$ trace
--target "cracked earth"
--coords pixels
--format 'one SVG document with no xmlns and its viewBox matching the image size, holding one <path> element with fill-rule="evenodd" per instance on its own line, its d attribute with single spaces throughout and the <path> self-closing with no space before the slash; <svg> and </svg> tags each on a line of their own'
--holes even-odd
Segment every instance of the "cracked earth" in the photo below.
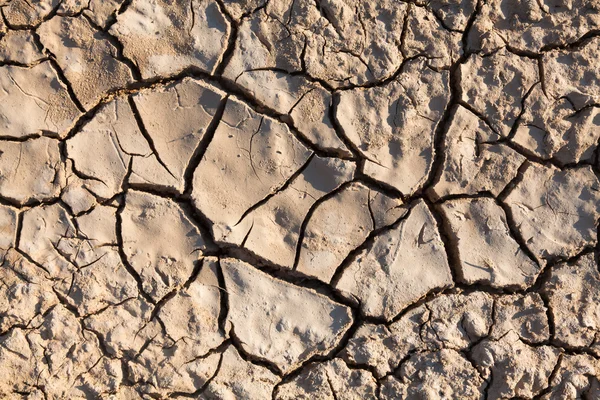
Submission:
<svg viewBox="0 0 600 400">
<path fill-rule="evenodd" d="M 0 398 L 13 399 L 400 399 L 600 399 L 600 285 L 598 231 L 600 209 L 600 0 L 0 0 Z"/>
</svg>

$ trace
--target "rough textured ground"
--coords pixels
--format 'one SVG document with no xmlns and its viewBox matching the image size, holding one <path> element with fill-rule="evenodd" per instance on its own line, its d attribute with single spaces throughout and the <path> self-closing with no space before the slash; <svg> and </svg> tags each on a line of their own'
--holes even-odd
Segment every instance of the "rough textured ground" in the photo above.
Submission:
<svg viewBox="0 0 600 400">
<path fill-rule="evenodd" d="M 598 225 L 600 211 L 600 0 L 0 0 L 0 399 L 14 399 L 357 399 L 600 399 L 600 287 Z"/>
</svg>

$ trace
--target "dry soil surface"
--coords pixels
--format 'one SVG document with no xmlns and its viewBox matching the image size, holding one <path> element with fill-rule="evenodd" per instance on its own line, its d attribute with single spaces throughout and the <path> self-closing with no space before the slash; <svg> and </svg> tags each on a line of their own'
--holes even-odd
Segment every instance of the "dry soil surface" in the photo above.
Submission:
<svg viewBox="0 0 600 400">
<path fill-rule="evenodd" d="M 600 399 L 600 287 L 598 225 L 600 209 L 600 0 L 0 0 L 0 399 L 329 399 L 333 400 L 394 399 Z"/>
</svg>

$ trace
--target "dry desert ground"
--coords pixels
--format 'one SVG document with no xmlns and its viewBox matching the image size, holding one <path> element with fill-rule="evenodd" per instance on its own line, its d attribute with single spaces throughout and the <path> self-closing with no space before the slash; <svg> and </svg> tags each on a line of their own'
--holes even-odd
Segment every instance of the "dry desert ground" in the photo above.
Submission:
<svg viewBox="0 0 600 400">
<path fill-rule="evenodd" d="M 0 0 L 0 399 L 53 399 L 393 400 L 600 399 L 600 286 L 598 228 L 600 211 L 600 0 Z"/>
</svg>

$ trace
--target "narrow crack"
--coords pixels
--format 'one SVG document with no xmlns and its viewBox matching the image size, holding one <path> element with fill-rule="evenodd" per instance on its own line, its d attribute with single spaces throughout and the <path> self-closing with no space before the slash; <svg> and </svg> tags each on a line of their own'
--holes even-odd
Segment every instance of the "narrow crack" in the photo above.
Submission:
<svg viewBox="0 0 600 400">
<path fill-rule="evenodd" d="M 228 340 L 215 349 L 210 351 L 208 354 L 203 356 L 204 358 L 212 354 L 220 353 L 220 357 L 216 368 L 214 374 L 213 373 L 200 388 L 195 391 L 191 393 L 183 392 L 174 392 L 169 395 L 170 398 L 183 397 L 196 399 L 203 394 L 210 385 L 214 379 L 218 376 L 222 368 L 224 356 L 225 351 L 228 346 L 232 345 L 230 340 Z"/>
<path fill-rule="evenodd" d="M 318 208 L 322 204 L 331 199 L 345 190 L 356 181 L 352 180 L 344 183 L 315 201 L 311 206 L 305 216 L 301 224 L 298 236 L 296 243 L 295 254 L 292 270 L 296 271 L 298 266 L 299 258 L 300 260 L 301 251 L 306 229 L 314 213 Z"/>
<path fill-rule="evenodd" d="M 223 116 L 226 105 L 229 97 L 225 96 L 218 105 L 211 121 L 207 127 L 201 139 L 193 153 L 183 175 L 185 184 L 183 195 L 186 196 L 191 196 L 193 189 L 193 176 L 195 171 L 199 165 L 209 145 L 212 141 Z"/>
<path fill-rule="evenodd" d="M 124 250 L 123 228 L 123 221 L 122 216 L 126 203 L 124 198 L 123 198 L 116 212 L 116 227 L 115 229 L 119 255 L 121 259 L 121 262 L 128 272 L 135 280 L 137 284 L 139 294 L 149 303 L 154 305 L 157 303 L 145 292 L 142 278 L 129 262 Z"/>
<path fill-rule="evenodd" d="M 230 320 L 230 325 L 229 336 L 231 340 L 232 344 L 236 349 L 244 361 L 266 368 L 274 374 L 278 376 L 282 376 L 282 373 L 278 366 L 274 363 L 265 358 L 260 357 L 252 354 L 245 350 L 243 345 L 244 343 L 235 333 L 235 328 L 234 324 Z"/>
<path fill-rule="evenodd" d="M 227 333 L 227 328 L 226 324 L 228 319 L 229 311 L 229 294 L 226 288 L 226 284 L 223 272 L 223 268 L 219 259 L 217 267 L 217 276 L 218 282 L 220 289 L 220 309 L 218 319 L 218 324 L 220 332 L 224 335 L 228 334 Z"/>
<path fill-rule="evenodd" d="M 330 282 L 331 287 L 335 288 L 345 272 L 352 264 L 356 259 L 359 254 L 368 249 L 374 244 L 378 237 L 396 228 L 407 219 L 410 215 L 413 207 L 411 206 L 407 207 L 407 212 L 390 225 L 387 225 L 377 229 L 372 230 L 365 240 L 360 245 L 350 252 L 337 268 Z"/>
<path fill-rule="evenodd" d="M 247 209 L 242 215 L 239 219 L 234 225 L 235 226 L 239 225 L 243 220 L 255 210 L 268 202 L 272 198 L 278 194 L 284 191 L 293 183 L 295 179 L 303 173 L 309 165 L 315 155 L 313 152 L 307 159 L 304 164 L 285 181 L 282 185 L 277 188 L 273 190 L 262 199 Z"/>
<path fill-rule="evenodd" d="M 86 112 L 85 108 L 82 104 L 77 97 L 73 88 L 71 84 L 66 77 L 64 73 L 58 64 L 55 60 L 55 56 L 46 49 L 46 51 L 50 56 L 49 60 L 50 64 L 57 75 L 60 81 L 65 87 L 70 97 L 72 102 L 73 102 L 80 112 L 85 113 Z"/>
<path fill-rule="evenodd" d="M 130 94 L 127 99 L 130 107 L 132 111 L 137 124 L 140 131 L 146 140 L 149 146 L 157 160 L 166 171 L 176 180 L 178 179 L 170 170 L 161 157 L 155 146 L 154 141 L 152 137 L 147 130 L 144 123 L 135 101 Z"/>
<path fill-rule="evenodd" d="M 237 40 L 239 35 L 238 32 L 238 25 L 225 6 L 222 0 L 216 0 L 216 4 L 218 5 L 220 11 L 225 17 L 227 19 L 230 30 L 228 41 L 226 48 L 222 55 L 220 60 L 214 70 L 214 75 L 218 76 L 222 76 L 226 68 L 234 54 Z"/>
<path fill-rule="evenodd" d="M 127 58 L 124 54 L 124 46 L 117 37 L 109 33 L 109 29 L 104 29 L 96 24 L 87 14 L 83 13 L 82 16 L 90 25 L 94 29 L 99 32 L 103 33 L 103 39 L 105 39 L 114 47 L 116 51 L 116 55 L 115 59 L 123 64 L 128 67 L 132 76 L 135 81 L 139 81 L 142 80 L 142 75 L 140 70 L 138 66 L 131 59 Z"/>
<path fill-rule="evenodd" d="M 460 253 L 458 243 L 458 239 L 454 233 L 448 220 L 444 218 L 444 214 L 439 205 L 429 203 L 428 208 L 436 221 L 441 240 L 443 242 L 448 264 L 452 275 L 453 282 L 458 283 L 465 283 L 465 278 L 462 270 Z"/>
</svg>

